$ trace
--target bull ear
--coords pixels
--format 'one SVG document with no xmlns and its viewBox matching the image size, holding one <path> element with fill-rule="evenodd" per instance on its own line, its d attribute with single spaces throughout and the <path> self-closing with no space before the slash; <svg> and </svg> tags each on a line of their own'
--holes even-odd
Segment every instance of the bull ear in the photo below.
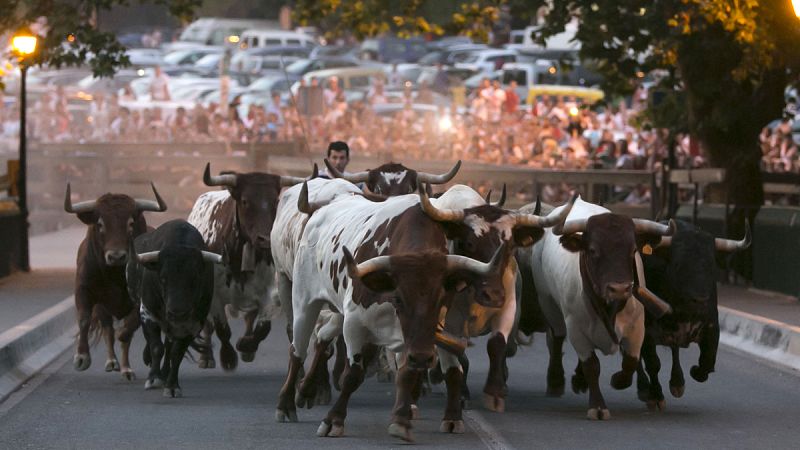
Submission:
<svg viewBox="0 0 800 450">
<path fill-rule="evenodd" d="M 99 219 L 99 215 L 94 211 L 88 211 L 86 212 L 82 212 L 77 214 L 78 219 L 82 222 L 87 225 L 93 225 L 97 223 Z"/>
<path fill-rule="evenodd" d="M 582 233 L 570 233 L 560 236 L 560 242 L 562 247 L 568 251 L 575 253 L 580 252 L 584 248 L 582 236 Z"/>
<path fill-rule="evenodd" d="M 396 285 L 390 274 L 384 271 L 376 271 L 366 275 L 361 278 L 361 282 L 371 291 L 378 293 L 384 293 L 394 291 L 396 287 Z"/>
<path fill-rule="evenodd" d="M 518 226 L 513 228 L 512 235 L 516 246 L 521 247 L 527 247 L 532 245 L 542 238 L 544 232 L 543 228 L 530 226 Z"/>
</svg>

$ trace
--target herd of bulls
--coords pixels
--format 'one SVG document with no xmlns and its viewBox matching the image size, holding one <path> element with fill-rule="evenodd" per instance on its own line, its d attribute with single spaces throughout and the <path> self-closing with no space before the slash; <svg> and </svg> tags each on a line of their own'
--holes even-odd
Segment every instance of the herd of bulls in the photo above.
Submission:
<svg viewBox="0 0 800 450">
<path fill-rule="evenodd" d="M 670 346 L 673 357 L 669 391 L 680 398 L 685 384 L 677 351 L 695 341 L 701 348 L 700 358 L 689 374 L 702 383 L 714 369 L 719 335 L 716 291 L 715 252 L 743 249 L 750 244 L 750 227 L 741 242 L 715 238 L 687 223 L 671 221 L 661 223 L 618 215 L 575 196 L 563 206 L 528 205 L 518 210 L 504 210 L 505 190 L 497 204 L 464 185 L 454 185 L 439 195 L 432 195 L 431 184 L 444 184 L 455 178 L 460 162 L 447 174 L 433 175 L 390 163 L 359 174 L 341 174 L 326 161 L 331 179 L 317 177 L 317 168 L 308 179 L 267 174 L 224 172 L 214 176 L 206 165 L 203 183 L 225 188 L 200 195 L 187 221 L 174 219 L 153 230 L 146 225 L 143 211 L 166 211 L 166 206 L 153 185 L 156 202 L 113 193 L 73 205 L 68 184 L 64 208 L 89 226 L 78 253 L 75 296 L 80 332 L 73 366 L 79 371 L 90 367 L 89 335 L 102 333 L 108 350 L 105 371 L 120 371 L 129 380 L 135 379 L 128 353 L 133 332 L 141 325 L 147 341 L 142 359 L 150 368 L 145 389 L 163 388 L 164 396 L 181 397 L 178 369 L 189 347 L 198 351 L 200 368 L 215 368 L 211 334 L 217 332 L 221 368 L 233 371 L 239 360 L 252 361 L 275 316 L 285 314 L 290 345 L 287 377 L 277 398 L 276 421 L 297 421 L 297 407 L 330 403 L 331 386 L 327 360 L 336 352 L 332 383 L 341 393 L 318 428 L 319 436 L 342 436 L 348 401 L 378 360 L 390 361 L 395 368 L 396 398 L 388 434 L 411 441 L 411 422 L 417 415 L 416 403 L 427 380 L 446 383 L 447 403 L 440 429 L 444 432 L 463 433 L 462 409 L 469 398 L 465 380 L 469 365 L 464 353 L 468 338 L 487 335 L 488 374 L 483 391 L 484 406 L 493 411 L 504 412 L 507 393 L 507 358 L 535 332 L 546 332 L 550 358 L 547 374 L 547 395 L 560 396 L 565 391 L 562 345 L 567 338 L 580 358 L 570 383 L 575 393 L 589 391 L 589 419 L 611 418 L 599 387 L 600 364 L 595 352 L 622 354 L 621 369 L 610 378 L 613 389 L 630 387 L 636 373 L 639 398 L 651 408 L 664 409 L 656 345 Z M 245 334 L 232 346 L 228 318 L 242 315 L 245 322 Z M 121 365 L 114 351 L 115 338 L 121 342 Z M 308 369 L 303 365 L 311 347 L 314 355 Z M 121 320 L 115 336 L 114 319 Z"/>
</svg>

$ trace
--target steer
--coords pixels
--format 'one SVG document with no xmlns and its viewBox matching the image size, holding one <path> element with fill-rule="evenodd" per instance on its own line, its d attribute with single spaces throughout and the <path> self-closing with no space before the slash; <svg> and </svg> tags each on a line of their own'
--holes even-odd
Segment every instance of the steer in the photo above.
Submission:
<svg viewBox="0 0 800 450">
<path fill-rule="evenodd" d="M 140 305 L 139 313 L 149 352 L 150 371 L 144 389 L 153 389 L 164 386 L 163 395 L 167 397 L 181 397 L 182 393 L 178 378 L 179 367 L 187 350 L 204 326 L 212 301 L 214 277 L 213 264 L 221 261 L 220 255 L 205 251 L 206 244 L 197 229 L 184 220 L 172 220 L 162 225 L 157 229 L 137 237 L 134 241 L 135 258 L 131 258 L 127 265 L 128 292 Z M 166 337 L 164 344 L 161 339 L 162 330 Z M 165 363 L 160 367 L 162 356 Z"/>
<path fill-rule="evenodd" d="M 132 336 L 139 326 L 137 306 L 127 293 L 124 267 L 128 259 L 128 250 L 133 238 L 146 232 L 147 227 L 143 211 L 163 212 L 168 208 L 151 182 L 156 201 L 135 199 L 126 195 L 108 193 L 93 201 L 86 201 L 73 204 L 71 200 L 71 187 L 67 184 L 64 207 L 66 212 L 73 213 L 88 226 L 86 236 L 79 246 L 74 297 L 78 316 L 79 334 L 77 351 L 73 359 L 74 369 L 81 371 L 86 370 L 91 364 L 88 336 L 90 331 L 98 332 L 101 327 L 107 347 L 106 371 L 120 371 L 126 379 L 132 380 L 136 377 L 129 364 L 129 350 Z M 120 341 L 122 350 L 122 364 L 118 362 L 114 349 L 114 319 L 124 321 L 115 338 Z"/>
<path fill-rule="evenodd" d="M 542 310 L 554 332 L 551 365 L 557 357 L 557 370 L 564 379 L 561 364 L 561 345 L 566 334 L 579 357 L 579 363 L 571 382 L 575 393 L 590 390 L 588 418 L 594 420 L 611 418 L 599 387 L 600 364 L 594 349 L 599 349 L 605 354 L 615 353 L 622 346 L 622 370 L 612 375 L 611 384 L 615 389 L 623 389 L 630 386 L 637 367 L 644 331 L 644 315 L 642 304 L 661 315 L 669 311 L 669 306 L 641 285 L 634 285 L 634 272 L 643 283 L 639 270 L 638 251 L 645 245 L 656 245 L 662 236 L 674 233 L 674 222 L 669 226 L 610 213 L 607 209 L 578 199 L 565 223 L 545 232 L 544 238 L 533 247 L 532 268 Z"/>
<path fill-rule="evenodd" d="M 677 398 L 682 396 L 685 388 L 685 381 L 679 358 L 679 348 L 686 348 L 692 343 L 697 343 L 700 349 L 699 363 L 690 369 L 690 375 L 698 382 L 707 381 L 709 373 L 714 371 L 720 332 L 718 319 L 715 251 L 731 252 L 745 249 L 751 244 L 750 227 L 747 223 L 745 237 L 740 241 L 716 238 L 687 222 L 677 220 L 677 231 L 673 236 L 664 238 L 652 252 L 644 252 L 643 261 L 648 287 L 672 306 L 673 314 L 658 319 L 647 313 L 645 320 L 646 331 L 642 349 L 642 363 L 637 370 L 637 386 L 640 399 L 646 402 L 650 410 L 665 408 L 664 396 L 658 377 L 661 364 L 656 351 L 656 345 L 669 346 L 672 353 L 672 369 L 669 384 L 672 395 Z"/>
<path fill-rule="evenodd" d="M 333 178 L 343 178 L 353 183 L 366 183 L 366 189 L 373 193 L 386 196 L 394 196 L 415 193 L 418 183 L 445 184 L 454 178 L 461 165 L 460 159 L 446 174 L 435 175 L 410 169 L 399 163 L 386 163 L 376 168 L 361 172 L 349 174 L 344 174 L 338 171 L 326 158 L 325 161 L 328 171 Z"/>
<path fill-rule="evenodd" d="M 428 216 L 446 225 L 451 243 L 451 252 L 482 261 L 488 261 L 499 247 L 528 247 L 541 238 L 545 228 L 564 222 L 575 198 L 557 213 L 547 217 L 508 211 L 488 203 L 476 192 L 467 186 L 455 185 L 437 199 L 430 201 L 424 191 L 420 190 L 421 205 Z M 518 321 L 516 288 L 517 280 L 517 264 L 513 257 L 504 258 L 502 272 L 495 277 L 487 278 L 482 292 L 467 290 L 457 296 L 452 308 L 446 312 L 444 329 L 455 335 L 478 336 L 492 334 L 487 344 L 490 366 L 484 389 L 484 401 L 486 408 L 502 413 L 505 409 L 506 385 L 506 358 L 507 346 Z M 439 429 L 444 432 L 463 432 L 461 393 L 465 375 L 456 355 L 439 346 L 438 351 L 448 393 L 447 413 Z M 489 298 L 483 301 L 475 301 L 474 295 L 485 295 Z M 466 295 L 467 299 L 460 299 L 461 295 Z"/>
<path fill-rule="evenodd" d="M 270 238 L 281 188 L 304 182 L 304 178 L 281 176 L 263 173 L 245 173 L 225 172 L 217 176 L 211 176 L 210 163 L 205 168 L 203 180 L 207 186 L 225 186 L 225 190 L 204 193 L 197 200 L 187 220 L 198 229 L 210 251 L 223 255 L 225 263 L 214 268 L 214 300 L 211 307 L 210 322 L 203 331 L 207 350 L 201 355 L 199 363 L 200 368 L 214 368 L 215 364 L 211 347 L 212 324 L 221 342 L 220 359 L 223 369 L 234 370 L 239 359 L 230 343 L 231 332 L 225 313 L 227 305 L 232 313 L 245 312 L 246 334 L 237 341 L 236 347 L 242 354 L 242 361 L 251 362 L 259 345 L 267 336 L 271 328 L 270 320 L 277 306 L 273 304 L 275 269 L 270 248 Z"/>
<path fill-rule="evenodd" d="M 343 334 L 347 347 L 348 366 L 344 372 L 340 397 L 318 429 L 319 436 L 342 436 L 348 400 L 363 380 L 366 367 L 382 345 L 396 353 L 405 352 L 405 359 L 396 378 L 397 395 L 389 434 L 410 441 L 411 389 L 434 360 L 434 342 L 441 309 L 451 302 L 456 287 L 463 284 L 482 286 L 483 278 L 500 272 L 501 261 L 510 253 L 502 247 L 489 264 L 456 255 L 448 255 L 444 228 L 425 214 L 416 195 L 404 195 L 377 204 L 359 196 L 341 198 L 317 210 L 308 221 L 299 245 L 292 278 L 304 281 L 293 285 L 294 334 L 289 356 L 289 371 L 280 395 L 276 419 L 297 421 L 294 398 L 295 382 L 305 359 L 310 338 L 320 310 L 325 303 L 343 315 Z M 355 249 L 354 257 L 345 247 Z"/>
</svg>

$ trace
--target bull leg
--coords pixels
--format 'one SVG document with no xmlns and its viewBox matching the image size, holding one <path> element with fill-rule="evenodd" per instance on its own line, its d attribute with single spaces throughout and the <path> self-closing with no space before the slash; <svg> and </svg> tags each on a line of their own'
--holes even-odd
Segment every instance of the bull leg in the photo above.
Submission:
<svg viewBox="0 0 800 450">
<path fill-rule="evenodd" d="M 163 386 L 163 380 L 161 372 L 161 360 L 164 355 L 164 344 L 162 343 L 160 327 L 155 322 L 148 320 L 144 320 L 142 324 L 143 332 L 145 336 L 147 344 L 150 350 L 150 369 L 147 380 L 145 384 L 145 389 L 148 390 L 158 388 Z"/>
<path fill-rule="evenodd" d="M 83 371 L 89 368 L 91 364 L 91 359 L 88 341 L 88 337 L 91 323 L 92 306 L 89 300 L 88 293 L 81 289 L 77 289 L 75 295 L 75 301 L 78 318 L 79 333 L 77 349 L 73 359 L 74 370 Z"/>
<path fill-rule="evenodd" d="M 326 405 L 330 404 L 331 398 L 331 392 L 330 377 L 328 369 L 328 360 L 332 357 L 333 348 L 330 343 L 342 334 L 343 315 L 329 311 L 324 315 L 319 316 L 325 320 L 317 331 L 317 339 L 314 362 L 309 370 L 311 377 L 309 381 L 304 380 L 300 389 L 301 393 L 306 397 L 307 401 L 312 401 L 317 405 Z M 310 389 L 314 392 L 313 395 L 306 395 L 302 392 L 306 389 Z M 322 351 L 318 359 L 316 354 Z M 313 389 L 310 383 L 315 383 Z M 312 405 L 306 405 L 310 408 Z"/>
<path fill-rule="evenodd" d="M 164 356 L 160 372 L 162 380 L 167 380 L 168 376 L 171 371 L 171 353 L 173 345 L 173 339 L 166 337 L 164 341 Z"/>
<path fill-rule="evenodd" d="M 214 330 L 214 327 L 211 321 L 206 321 L 202 330 L 204 348 L 200 355 L 198 365 L 202 369 L 211 369 L 216 367 L 216 363 L 213 354 L 213 347 L 212 338 Z"/>
<path fill-rule="evenodd" d="M 645 353 L 643 347 L 642 353 L 642 357 L 639 362 L 636 373 L 637 377 L 637 396 L 639 400 L 643 402 L 647 402 L 649 398 L 650 382 L 644 367 L 644 357 Z"/>
<path fill-rule="evenodd" d="M 341 437 L 344 433 L 344 423 L 347 413 L 347 407 L 350 397 L 362 383 L 364 379 L 366 367 L 376 355 L 379 349 L 376 345 L 367 344 L 362 347 L 362 353 L 352 355 L 352 364 L 348 361 L 343 374 L 341 390 L 339 397 L 320 425 L 317 431 L 317 435 L 321 437 Z"/>
<path fill-rule="evenodd" d="M 611 385 L 613 388 L 618 390 L 625 389 L 631 386 L 633 381 L 633 377 L 640 359 L 629 354 L 623 348 L 622 353 L 622 358 L 621 370 L 613 374 L 611 380 Z"/>
<path fill-rule="evenodd" d="M 600 363 L 593 350 L 588 359 L 581 361 L 581 367 L 589 389 L 589 409 L 586 416 L 591 420 L 605 420 L 610 419 L 610 413 L 606 405 L 599 386 Z"/>
<path fill-rule="evenodd" d="M 277 290 L 281 306 L 281 309 L 285 316 L 287 323 L 286 328 L 286 332 L 289 342 L 292 342 L 293 335 L 292 330 L 293 319 L 292 302 L 292 283 L 286 275 L 280 272 L 277 276 Z"/>
<path fill-rule="evenodd" d="M 412 398 L 412 392 L 415 385 L 419 384 L 419 379 L 425 370 L 418 370 L 410 369 L 406 363 L 399 370 L 396 379 L 396 401 L 393 410 L 391 424 L 389 425 L 388 432 L 391 436 L 399 438 L 405 441 L 412 442 L 413 438 L 411 432 L 412 424 L 411 426 L 412 412 L 411 408 Z"/>
<path fill-rule="evenodd" d="M 563 365 L 563 350 L 564 336 L 556 336 L 551 328 L 547 330 L 547 344 L 549 352 L 549 361 L 547 373 L 547 388 L 546 395 L 552 397 L 559 397 L 563 396 L 565 387 L 565 377 Z"/>
<path fill-rule="evenodd" d="M 310 408 L 314 405 L 317 394 L 318 385 L 323 377 L 327 383 L 328 378 L 327 363 L 329 357 L 328 350 L 332 341 L 318 341 L 315 345 L 315 353 L 306 376 L 301 381 L 295 399 L 297 406 Z M 330 399 L 330 387 L 328 384 L 328 399 Z"/>
<path fill-rule="evenodd" d="M 231 334 L 231 329 L 227 322 L 227 318 L 223 315 L 222 317 L 214 317 L 214 324 L 216 332 L 221 344 L 220 353 L 219 357 L 222 367 L 225 371 L 232 371 L 237 367 L 238 361 L 238 357 L 236 352 L 230 342 Z"/>
<path fill-rule="evenodd" d="M 462 354 L 458 356 L 458 362 L 461 367 L 463 375 L 461 379 L 461 400 L 462 408 L 467 410 L 471 409 L 471 393 L 467 381 L 470 365 L 469 359 L 467 358 L 466 354 Z"/>
<path fill-rule="evenodd" d="M 671 347 L 672 353 L 672 364 L 671 375 L 669 383 L 672 396 L 679 399 L 683 394 L 685 390 L 685 380 L 680 363 L 679 353 L 679 349 L 676 345 Z"/>
<path fill-rule="evenodd" d="M 437 348 L 441 370 L 445 372 L 444 379 L 447 391 L 447 402 L 443 420 L 440 425 L 440 432 L 447 433 L 455 433 L 459 434 L 464 433 L 462 394 L 461 390 L 464 383 L 464 375 L 456 356 L 444 350 Z"/>
<path fill-rule="evenodd" d="M 573 392 L 577 394 L 584 393 L 589 389 L 589 385 L 587 379 L 585 375 L 585 371 L 582 366 L 582 362 L 579 360 L 577 364 L 573 375 L 571 379 L 571 383 Z"/>
<path fill-rule="evenodd" d="M 715 320 L 704 329 L 699 343 L 700 351 L 700 355 L 698 365 L 691 367 L 690 372 L 691 377 L 699 382 L 705 382 L 708 378 L 709 373 L 714 372 L 719 342 L 719 336 L 720 332 Z"/>
<path fill-rule="evenodd" d="M 646 392 L 644 402 L 645 400 L 649 410 L 664 410 L 665 404 L 663 390 L 658 377 L 661 367 L 661 363 L 657 353 L 655 344 L 649 337 L 645 337 L 645 341 L 642 350 L 642 357 L 649 381 L 649 387 Z"/>
<path fill-rule="evenodd" d="M 135 379 L 135 374 L 130 365 L 129 356 L 130 347 L 133 335 L 140 325 L 139 312 L 134 308 L 124 320 L 122 326 L 118 331 L 117 338 L 120 342 L 121 346 L 122 359 L 121 364 L 121 371 L 122 375 L 126 380 L 131 381 Z"/>
<path fill-rule="evenodd" d="M 113 317 L 105 311 L 99 308 L 97 310 L 98 317 L 100 321 L 107 352 L 107 358 L 104 369 L 107 372 L 116 371 L 120 371 L 120 366 L 115 351 L 115 338 L 113 326 Z"/>
<path fill-rule="evenodd" d="M 182 390 L 179 384 L 178 378 L 179 368 L 185 354 L 194 337 L 191 336 L 174 340 L 170 340 L 169 350 L 164 359 L 169 361 L 169 370 L 167 374 L 166 381 L 163 391 L 163 397 L 176 398 L 182 397 Z"/>
<path fill-rule="evenodd" d="M 241 352 L 242 360 L 246 362 L 252 362 L 259 345 L 268 335 L 271 330 L 271 321 L 262 318 L 256 321 L 255 327 L 251 333 L 247 333 L 237 341 L 236 349 Z M 258 317 L 258 311 L 249 313 L 245 317 L 246 322 L 250 321 L 249 327 L 252 328 L 252 324 Z M 252 318 L 248 317 L 252 314 Z"/>
<path fill-rule="evenodd" d="M 489 356 L 489 371 L 484 389 L 484 404 L 487 409 L 497 412 L 504 412 L 505 408 L 505 398 L 507 394 L 507 388 L 504 373 L 504 367 L 506 355 L 506 339 L 504 335 L 498 332 L 487 341 L 487 352 Z"/>
<path fill-rule="evenodd" d="M 345 368 L 347 360 L 347 351 L 345 342 L 342 336 L 339 336 L 336 340 L 336 357 L 335 357 L 332 375 L 334 388 L 338 391 L 341 391 L 341 378 Z"/>
</svg>

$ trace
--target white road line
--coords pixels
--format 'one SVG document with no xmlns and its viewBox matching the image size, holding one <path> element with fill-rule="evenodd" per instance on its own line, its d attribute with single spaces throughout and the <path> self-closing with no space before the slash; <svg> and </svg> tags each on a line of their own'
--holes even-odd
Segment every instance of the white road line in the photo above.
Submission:
<svg viewBox="0 0 800 450">
<path fill-rule="evenodd" d="M 485 420 L 481 413 L 475 410 L 464 410 L 463 414 L 468 426 L 475 432 L 488 449 L 493 450 L 512 450 L 513 448 L 500 434 L 498 431 Z"/>
</svg>

